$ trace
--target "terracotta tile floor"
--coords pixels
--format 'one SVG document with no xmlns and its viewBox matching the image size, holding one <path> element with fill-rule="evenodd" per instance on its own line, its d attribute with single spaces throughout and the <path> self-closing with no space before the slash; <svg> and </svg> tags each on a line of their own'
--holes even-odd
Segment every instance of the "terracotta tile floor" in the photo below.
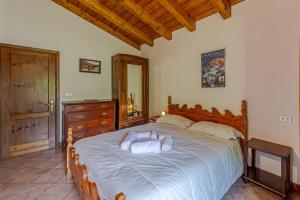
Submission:
<svg viewBox="0 0 300 200">
<path fill-rule="evenodd" d="M 74 184 L 66 181 L 64 166 L 64 155 L 61 149 L 48 150 L 6 160 L 0 161 L 0 200 L 79 200 L 79 195 Z M 245 184 L 239 179 L 231 188 L 228 193 L 224 196 L 223 200 L 281 200 L 278 196 L 252 184 Z M 300 194 L 291 193 L 288 199 L 300 200 Z"/>
</svg>

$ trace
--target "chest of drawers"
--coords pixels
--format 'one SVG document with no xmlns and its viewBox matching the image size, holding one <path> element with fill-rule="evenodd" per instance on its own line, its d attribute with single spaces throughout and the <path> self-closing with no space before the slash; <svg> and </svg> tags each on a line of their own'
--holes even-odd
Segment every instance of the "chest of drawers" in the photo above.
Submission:
<svg viewBox="0 0 300 200">
<path fill-rule="evenodd" d="M 74 141 L 76 141 L 82 138 L 100 134 L 103 133 L 113 131 L 115 130 L 115 101 L 111 100 L 102 100 L 100 101 L 87 102 L 83 101 L 71 101 L 63 102 L 63 116 L 64 136 L 63 134 L 64 139 L 64 143 L 66 143 L 67 133 L 68 128 L 72 128 Z"/>
</svg>

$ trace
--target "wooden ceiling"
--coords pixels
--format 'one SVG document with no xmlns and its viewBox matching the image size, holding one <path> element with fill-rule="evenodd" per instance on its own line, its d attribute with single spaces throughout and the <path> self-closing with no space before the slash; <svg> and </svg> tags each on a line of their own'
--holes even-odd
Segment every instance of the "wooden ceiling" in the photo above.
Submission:
<svg viewBox="0 0 300 200">
<path fill-rule="evenodd" d="M 200 20 L 213 14 L 218 13 L 225 19 L 231 17 L 231 6 L 243 1 L 245 0 L 51 0 L 70 11 L 100 28 L 139 50 L 141 45 L 146 44 L 153 46 L 154 41 L 156 38 L 163 37 L 168 40 L 172 40 L 172 32 L 184 27 L 193 32 L 196 28 L 196 21 Z"/>
</svg>

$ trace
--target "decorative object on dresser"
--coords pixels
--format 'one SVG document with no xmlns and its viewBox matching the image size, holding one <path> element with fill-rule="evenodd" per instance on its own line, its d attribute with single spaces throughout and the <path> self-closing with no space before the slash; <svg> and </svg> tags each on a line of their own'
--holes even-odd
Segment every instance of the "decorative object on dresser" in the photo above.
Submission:
<svg viewBox="0 0 300 200">
<path fill-rule="evenodd" d="M 74 142 L 79 139 L 86 137 L 95 135 L 107 132 L 114 131 L 115 129 L 115 101 L 111 100 L 93 100 L 91 101 L 87 100 L 82 101 L 67 101 L 63 102 L 64 112 L 63 110 L 64 130 L 64 145 L 67 141 L 67 136 L 68 128 L 72 128 L 73 134 L 73 138 Z"/>
<path fill-rule="evenodd" d="M 80 65 L 79 70 L 80 72 L 95 73 L 101 73 L 101 61 L 92 60 L 88 59 L 84 59 L 80 58 Z"/>
<path fill-rule="evenodd" d="M 225 49 L 220 49 L 222 50 L 218 50 L 206 53 L 201 54 L 201 62 L 202 82 L 202 88 L 210 88 L 221 87 L 225 87 Z"/>
<path fill-rule="evenodd" d="M 286 198 L 291 184 L 290 179 L 290 155 L 292 150 L 290 147 L 261 140 L 260 139 L 252 138 L 247 143 L 247 148 L 251 148 L 252 154 L 252 161 L 251 165 L 246 168 L 244 174 L 244 179 L 252 182 L 282 196 L 282 200 Z M 256 168 L 255 162 L 256 156 L 256 151 L 260 151 L 275 156 L 281 157 L 281 177 L 275 175 L 263 170 Z M 245 165 L 248 166 L 247 160 L 248 156 L 247 155 L 248 151 L 245 151 Z"/>
<path fill-rule="evenodd" d="M 116 120 L 116 126 L 120 129 L 138 125 L 144 124 L 149 122 L 149 84 L 148 59 L 141 57 L 123 54 L 119 54 L 112 57 L 112 96 L 116 101 L 117 105 Z"/>
</svg>

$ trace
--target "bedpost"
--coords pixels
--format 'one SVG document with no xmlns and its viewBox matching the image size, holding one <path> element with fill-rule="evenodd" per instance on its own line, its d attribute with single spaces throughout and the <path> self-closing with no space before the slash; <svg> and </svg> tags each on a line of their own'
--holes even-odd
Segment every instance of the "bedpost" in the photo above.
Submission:
<svg viewBox="0 0 300 200">
<path fill-rule="evenodd" d="M 248 131 L 248 118 L 247 113 L 248 115 L 247 106 L 247 101 L 245 100 L 242 101 L 242 106 L 241 110 L 243 122 L 243 131 L 245 138 L 243 142 L 245 143 L 247 141 Z"/>
<path fill-rule="evenodd" d="M 242 101 L 242 106 L 241 110 L 242 116 L 243 130 L 244 138 L 241 142 L 241 145 L 243 153 L 244 161 L 243 160 L 244 167 L 244 171 L 242 176 L 242 180 L 246 183 L 247 182 L 246 179 L 243 178 L 246 176 L 248 176 L 248 149 L 247 145 L 248 133 L 248 118 L 247 101 L 245 100 Z"/>
<path fill-rule="evenodd" d="M 170 108 L 172 104 L 172 100 L 171 96 L 168 96 L 168 113 L 170 113 Z"/>
<path fill-rule="evenodd" d="M 67 145 L 67 165 L 66 163 L 67 169 L 67 180 L 71 180 L 72 179 L 72 175 L 70 167 L 70 163 L 71 157 L 70 159 L 71 153 L 71 151 L 70 153 L 72 146 L 73 148 L 73 146 L 72 142 L 73 144 L 72 132 L 72 128 L 68 128 L 68 132 Z"/>
<path fill-rule="evenodd" d="M 115 200 L 126 200 L 126 195 L 125 197 L 124 193 L 120 193 L 116 195 Z"/>
</svg>

